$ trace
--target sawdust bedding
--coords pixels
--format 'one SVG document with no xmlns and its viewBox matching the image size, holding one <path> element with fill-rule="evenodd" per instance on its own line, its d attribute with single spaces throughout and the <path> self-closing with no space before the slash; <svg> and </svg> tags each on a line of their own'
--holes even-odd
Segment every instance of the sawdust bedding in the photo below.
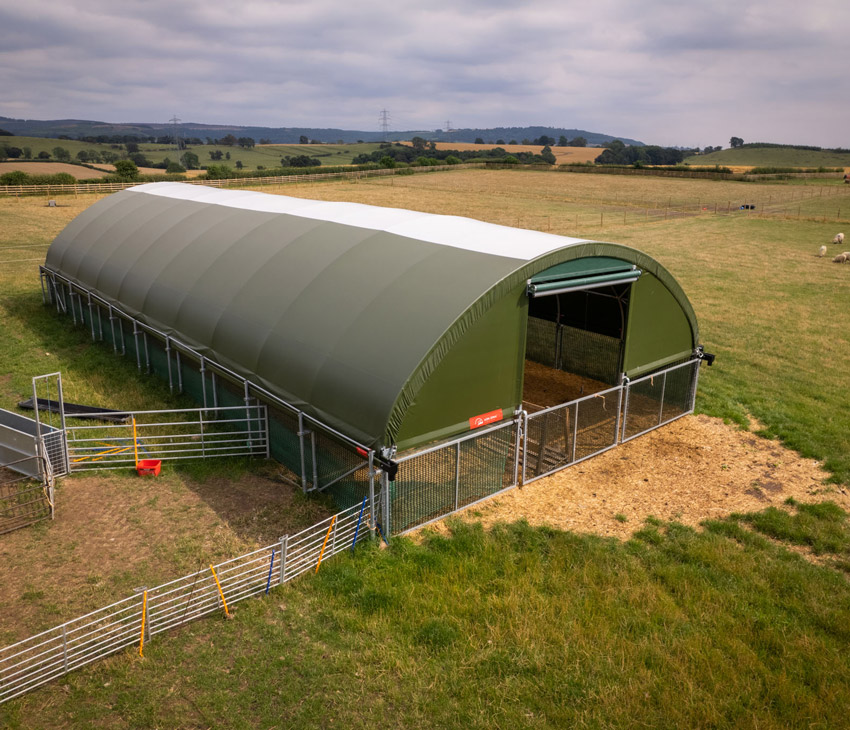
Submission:
<svg viewBox="0 0 850 730">
<path fill-rule="evenodd" d="M 768 440 L 714 418 L 701 415 L 685 417 L 595 457 L 486 501 L 453 517 L 489 525 L 525 519 L 532 525 L 547 525 L 573 531 L 627 539 L 651 516 L 695 526 L 705 519 L 720 518 L 734 512 L 758 511 L 770 505 L 780 506 L 789 496 L 800 501 L 833 500 L 846 510 L 850 510 L 850 497 L 845 489 L 825 484 L 826 473 L 817 461 L 803 458 L 774 441 Z M 445 533 L 444 520 L 427 527 Z"/>
</svg>

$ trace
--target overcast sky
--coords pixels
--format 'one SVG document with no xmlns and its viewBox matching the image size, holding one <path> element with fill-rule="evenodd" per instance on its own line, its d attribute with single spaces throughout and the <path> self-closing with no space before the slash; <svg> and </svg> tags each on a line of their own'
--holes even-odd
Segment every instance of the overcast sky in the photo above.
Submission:
<svg viewBox="0 0 850 730">
<path fill-rule="evenodd" d="M 175 114 L 185 122 L 380 130 L 380 110 L 389 111 L 391 130 L 437 129 L 450 120 L 454 128 L 537 125 L 584 129 L 666 145 L 727 145 L 732 135 L 755 141 L 850 147 L 850 0 L 525 0 L 283 0 L 0 0 L 0 116 L 35 119 L 79 118 L 116 122 L 165 122 Z"/>
</svg>

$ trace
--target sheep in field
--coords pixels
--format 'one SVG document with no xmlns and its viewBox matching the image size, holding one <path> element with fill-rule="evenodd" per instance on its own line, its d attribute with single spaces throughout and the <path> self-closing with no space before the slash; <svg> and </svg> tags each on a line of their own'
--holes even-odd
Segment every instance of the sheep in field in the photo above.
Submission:
<svg viewBox="0 0 850 730">
<path fill-rule="evenodd" d="M 843 243 L 844 239 L 844 234 L 845 233 L 841 232 L 834 237 L 832 243 L 835 244 L 839 244 Z"/>
<path fill-rule="evenodd" d="M 824 254 L 825 256 L 827 250 L 827 246 L 826 245 L 822 245 L 819 250 L 819 257 L 824 257 Z"/>
<path fill-rule="evenodd" d="M 838 255 L 833 258 L 831 262 L 841 264 L 850 261 L 850 252 L 845 252 Z"/>
</svg>

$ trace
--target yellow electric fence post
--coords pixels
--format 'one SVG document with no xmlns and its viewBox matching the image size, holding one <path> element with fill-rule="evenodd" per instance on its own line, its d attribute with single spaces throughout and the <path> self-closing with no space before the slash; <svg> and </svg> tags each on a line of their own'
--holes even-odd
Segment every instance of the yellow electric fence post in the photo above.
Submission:
<svg viewBox="0 0 850 730">
<path fill-rule="evenodd" d="M 223 592 L 220 583 L 213 566 L 210 564 L 210 569 L 214 577 L 222 602 L 226 616 L 229 618 L 230 616 L 229 612 Z"/>
<path fill-rule="evenodd" d="M 145 630 L 146 614 L 147 590 L 145 590 L 143 596 L 143 605 L 142 609 L 141 630 L 140 635 L 139 656 L 143 658 L 143 651 Z"/>
<path fill-rule="evenodd" d="M 315 571 L 317 574 L 322 561 L 327 542 L 330 536 L 334 526 L 336 518 L 336 515 L 334 515 L 325 538 L 320 554 Z"/>
<path fill-rule="evenodd" d="M 137 433 L 135 417 L 133 416 L 132 420 L 133 430 L 134 452 L 135 462 L 135 466 L 138 467 L 138 454 L 137 437 Z"/>
</svg>

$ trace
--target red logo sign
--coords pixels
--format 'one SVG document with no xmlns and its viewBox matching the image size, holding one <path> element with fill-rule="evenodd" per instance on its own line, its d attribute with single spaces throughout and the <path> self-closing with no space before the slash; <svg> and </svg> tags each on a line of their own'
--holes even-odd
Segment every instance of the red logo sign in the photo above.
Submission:
<svg viewBox="0 0 850 730">
<path fill-rule="evenodd" d="M 497 409 L 471 418 L 469 420 L 470 429 L 474 429 L 502 420 L 503 417 L 503 413 L 501 409 Z"/>
</svg>

